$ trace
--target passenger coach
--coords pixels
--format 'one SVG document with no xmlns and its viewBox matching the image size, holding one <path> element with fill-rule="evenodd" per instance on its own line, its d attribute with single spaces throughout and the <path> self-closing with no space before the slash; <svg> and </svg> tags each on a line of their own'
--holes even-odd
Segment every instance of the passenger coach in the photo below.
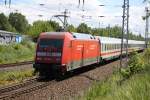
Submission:
<svg viewBox="0 0 150 100">
<path fill-rule="evenodd" d="M 105 37 L 97 36 L 95 37 L 99 39 L 99 44 L 101 44 L 101 51 L 100 55 L 102 60 L 108 60 L 119 57 L 121 53 L 121 39 L 115 38 Z M 143 41 L 129 40 L 128 43 L 128 52 L 130 53 L 134 51 L 140 51 L 144 50 L 145 42 Z M 124 41 L 123 48 L 123 54 L 127 53 L 126 52 L 126 48 L 125 50 L 126 46 L 126 41 L 124 38 L 123 43 Z"/>
</svg>

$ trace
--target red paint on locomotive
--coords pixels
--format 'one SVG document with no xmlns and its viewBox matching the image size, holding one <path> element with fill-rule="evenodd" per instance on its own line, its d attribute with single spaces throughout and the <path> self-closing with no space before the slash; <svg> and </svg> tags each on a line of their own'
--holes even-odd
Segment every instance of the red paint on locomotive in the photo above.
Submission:
<svg viewBox="0 0 150 100">
<path fill-rule="evenodd" d="M 99 40 L 98 40 L 94 38 L 90 39 L 83 39 L 75 38 L 72 33 L 66 32 L 44 32 L 46 33 L 41 33 L 38 40 L 36 54 L 34 67 L 39 71 L 43 71 L 43 69 L 48 70 L 52 70 L 50 69 L 53 65 L 53 67 L 57 67 L 56 69 L 60 71 L 62 72 L 60 73 L 66 73 L 64 72 L 68 71 L 84 66 L 96 63 L 99 63 L 100 51 L 100 47 Z M 46 66 L 48 67 L 45 67 Z"/>
</svg>

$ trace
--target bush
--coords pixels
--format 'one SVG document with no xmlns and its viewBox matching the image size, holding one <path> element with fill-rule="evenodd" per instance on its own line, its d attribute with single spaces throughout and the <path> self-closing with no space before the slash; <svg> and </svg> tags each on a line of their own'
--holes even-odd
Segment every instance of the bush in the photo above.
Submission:
<svg viewBox="0 0 150 100">
<path fill-rule="evenodd" d="M 144 61 L 147 62 L 148 66 L 150 63 L 150 48 L 148 49 L 146 49 L 143 55 Z"/>
<path fill-rule="evenodd" d="M 114 75 L 105 81 L 103 81 L 97 84 L 97 83 L 86 93 L 87 94 L 80 99 L 83 100 L 149 100 L 150 96 L 150 64 L 150 49 L 148 49 L 142 54 L 136 54 L 132 56 L 129 62 L 129 66 L 126 68 L 120 70 L 122 71 L 118 73 L 114 73 Z M 123 79 L 124 84 L 118 84 L 118 82 L 122 81 Z"/>
<path fill-rule="evenodd" d="M 0 72 L 0 77 L 1 75 L 0 80 L 0 85 L 6 85 L 11 83 L 23 81 L 25 79 L 29 77 L 32 77 L 33 75 L 33 70 L 31 69 L 27 70 L 20 70 L 14 71 Z"/>
<path fill-rule="evenodd" d="M 134 74 L 144 70 L 144 68 L 145 70 L 148 64 L 149 66 L 150 62 L 149 63 L 150 59 L 150 49 L 146 49 L 144 53 L 142 54 L 140 54 L 134 53 L 130 59 L 128 63 L 128 67 L 126 68 L 122 68 L 120 72 L 123 77 L 124 78 L 128 78 Z"/>
<path fill-rule="evenodd" d="M 0 47 L 0 63 L 12 63 L 26 61 L 33 60 L 35 51 L 35 44 L 30 41 L 24 41 L 19 44 L 2 45 Z"/>
</svg>

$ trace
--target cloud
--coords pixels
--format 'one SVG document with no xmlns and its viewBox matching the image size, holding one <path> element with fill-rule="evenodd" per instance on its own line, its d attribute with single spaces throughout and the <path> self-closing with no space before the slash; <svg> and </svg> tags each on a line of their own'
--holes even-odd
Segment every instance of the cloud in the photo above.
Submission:
<svg viewBox="0 0 150 100">
<path fill-rule="evenodd" d="M 83 7 L 82 2 L 80 6 L 78 4 L 78 0 L 14 0 L 12 3 L 11 8 L 4 6 L 4 4 L 0 3 L 1 8 L 0 11 L 1 12 L 3 12 L 8 15 L 10 12 L 14 12 L 16 10 L 26 16 L 26 17 L 31 24 L 35 21 L 40 19 L 41 20 L 49 20 L 51 19 L 53 15 L 60 14 L 66 9 L 68 9 L 69 13 L 69 17 L 70 16 L 68 20 L 69 24 L 72 24 L 77 26 L 79 23 L 84 22 L 88 24 L 89 26 L 93 27 L 97 27 L 99 26 L 99 22 L 101 23 L 101 27 L 106 27 L 109 23 L 111 26 L 118 25 L 122 26 L 122 9 L 121 7 L 115 8 L 117 7 L 101 7 L 97 5 L 104 4 L 104 3 L 110 5 L 108 4 L 115 5 L 122 4 L 122 1 L 120 0 L 116 3 L 115 0 L 109 1 L 109 2 L 98 0 L 85 0 L 85 4 Z M 144 31 L 144 22 L 141 17 L 142 16 L 144 15 L 144 7 L 140 6 L 131 6 L 130 9 L 130 30 L 136 33 L 140 32 L 143 33 Z M 107 16 L 103 18 L 101 18 L 97 17 L 100 16 Z M 44 15 L 41 17 L 37 16 L 39 15 Z M 53 18 L 53 20 L 57 20 L 59 22 L 56 18 Z M 45 4 L 43 6 L 39 5 L 41 4 Z M 84 18 L 81 16 L 85 16 Z M 83 10 L 84 7 L 84 12 Z"/>
</svg>

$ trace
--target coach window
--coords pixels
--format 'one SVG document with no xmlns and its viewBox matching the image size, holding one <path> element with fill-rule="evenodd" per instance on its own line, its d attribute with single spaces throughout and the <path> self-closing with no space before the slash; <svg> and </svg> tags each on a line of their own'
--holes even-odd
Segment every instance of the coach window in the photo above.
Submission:
<svg viewBox="0 0 150 100">
<path fill-rule="evenodd" d="M 102 42 L 101 50 L 104 51 L 104 47 L 103 49 L 104 46 Z"/>
<path fill-rule="evenodd" d="M 105 51 L 105 44 L 103 44 L 103 51 Z"/>
<path fill-rule="evenodd" d="M 110 44 L 107 44 L 107 50 L 110 50 Z"/>
<path fill-rule="evenodd" d="M 102 48 L 101 46 L 103 52 L 104 50 L 104 44 L 102 42 Z"/>
<path fill-rule="evenodd" d="M 110 50 L 113 50 L 113 44 L 110 44 Z"/>
<path fill-rule="evenodd" d="M 103 52 L 103 47 L 102 49 L 103 45 L 101 42 L 101 49 Z"/>
<path fill-rule="evenodd" d="M 113 44 L 113 51 L 115 48 L 115 44 Z"/>
<path fill-rule="evenodd" d="M 118 49 L 118 44 L 116 44 L 116 49 Z"/>
<path fill-rule="evenodd" d="M 107 51 L 107 44 L 105 44 L 105 51 Z"/>
<path fill-rule="evenodd" d="M 116 44 L 116 49 L 118 49 L 118 44 Z"/>
<path fill-rule="evenodd" d="M 101 49 L 103 52 L 103 44 L 101 42 Z"/>
<path fill-rule="evenodd" d="M 105 44 L 103 44 L 103 51 L 105 51 Z"/>
<path fill-rule="evenodd" d="M 105 51 L 105 44 L 103 44 L 103 51 Z"/>
<path fill-rule="evenodd" d="M 109 43 L 107 49 L 110 50 L 111 49 L 111 45 Z"/>
<path fill-rule="evenodd" d="M 104 44 L 102 44 L 102 51 L 104 51 Z"/>
<path fill-rule="evenodd" d="M 104 44 L 102 44 L 102 51 L 104 51 Z"/>
<path fill-rule="evenodd" d="M 115 50 L 116 49 L 116 45 L 115 43 L 113 49 Z"/>
</svg>

